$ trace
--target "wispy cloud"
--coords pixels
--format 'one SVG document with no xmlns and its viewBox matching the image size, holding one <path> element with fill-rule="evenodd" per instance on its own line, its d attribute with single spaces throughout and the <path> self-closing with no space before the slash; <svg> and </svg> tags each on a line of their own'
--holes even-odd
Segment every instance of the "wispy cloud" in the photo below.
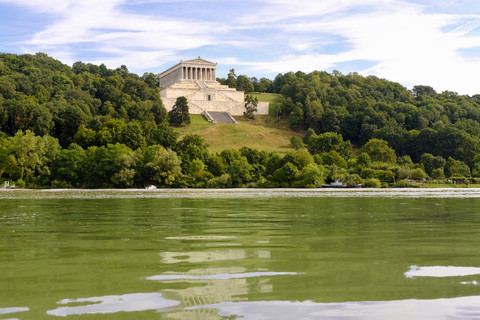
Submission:
<svg viewBox="0 0 480 320">
<path fill-rule="evenodd" d="M 181 59 L 187 59 L 198 55 L 225 64 L 224 69 L 236 68 L 239 72 L 254 76 L 292 71 L 332 70 L 347 64 L 357 71 L 364 74 L 372 74 L 408 85 L 419 84 L 432 85 L 439 91 L 447 89 L 469 94 L 480 93 L 475 81 L 480 71 L 480 58 L 473 49 L 467 57 L 464 50 L 480 47 L 480 17 L 477 0 L 327 0 L 323 1 L 311 0 L 246 0 L 241 3 L 226 3 L 214 0 L 81 0 L 0 0 L 0 12 L 2 3 L 24 8 L 30 12 L 36 12 L 39 18 L 48 17 L 40 30 L 32 30 L 30 38 L 18 47 L 29 53 L 43 51 L 69 64 L 79 60 L 96 63 L 106 63 L 110 68 L 125 64 L 134 72 L 158 71 Z M 369 65 L 355 65 L 355 61 L 370 61 Z"/>
</svg>

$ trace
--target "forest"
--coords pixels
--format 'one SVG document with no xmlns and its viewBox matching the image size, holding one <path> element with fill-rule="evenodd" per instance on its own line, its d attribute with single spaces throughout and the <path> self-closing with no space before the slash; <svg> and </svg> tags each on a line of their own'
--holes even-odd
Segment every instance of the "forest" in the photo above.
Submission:
<svg viewBox="0 0 480 320">
<path fill-rule="evenodd" d="M 264 78 L 258 79 L 236 74 L 233 69 L 220 82 L 247 92 L 265 92 L 281 94 L 281 100 L 269 111 L 275 122 L 289 123 L 290 129 L 305 133 L 303 138 L 292 138 L 292 150 L 284 155 L 245 147 L 238 150 L 229 149 L 214 154 L 200 136 L 193 134 L 186 135 L 180 139 L 160 98 L 157 75 L 148 72 L 140 76 L 129 72 L 125 65 L 115 69 L 77 62 L 70 67 L 42 53 L 21 55 L 0 53 L 0 181 L 10 181 L 18 187 L 45 188 L 118 188 L 141 187 L 152 184 L 161 187 L 223 188 L 236 187 L 317 187 L 337 179 L 347 184 L 362 184 L 367 187 L 414 186 L 420 181 L 447 183 L 451 180 L 480 177 L 480 95 L 469 96 L 447 91 L 439 93 L 427 85 L 417 85 L 410 90 L 397 83 L 371 76 L 362 76 L 356 73 L 344 75 L 337 71 L 330 73 L 320 71 L 279 74 L 272 80 Z"/>
</svg>

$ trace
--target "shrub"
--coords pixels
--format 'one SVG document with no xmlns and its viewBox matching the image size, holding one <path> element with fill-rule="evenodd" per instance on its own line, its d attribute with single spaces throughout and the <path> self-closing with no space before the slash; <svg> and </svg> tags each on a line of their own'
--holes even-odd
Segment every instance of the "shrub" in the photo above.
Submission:
<svg viewBox="0 0 480 320">
<path fill-rule="evenodd" d="M 291 144 L 292 147 L 297 150 L 302 149 L 304 146 L 304 144 L 301 138 L 297 136 L 293 136 L 290 140 Z"/>
<path fill-rule="evenodd" d="M 379 179 L 375 178 L 364 179 L 363 187 L 372 188 L 379 188 L 381 187 L 381 183 Z"/>
<path fill-rule="evenodd" d="M 226 188 L 230 186 L 230 175 L 228 174 L 224 174 L 218 177 L 215 177 L 207 181 L 207 188 Z"/>
</svg>

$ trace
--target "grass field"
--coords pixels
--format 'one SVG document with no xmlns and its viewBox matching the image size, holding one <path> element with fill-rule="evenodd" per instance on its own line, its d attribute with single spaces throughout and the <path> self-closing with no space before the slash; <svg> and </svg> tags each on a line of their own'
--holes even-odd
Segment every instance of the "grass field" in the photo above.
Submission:
<svg viewBox="0 0 480 320">
<path fill-rule="evenodd" d="M 209 145 L 210 152 L 219 152 L 226 149 L 239 149 L 244 146 L 266 151 L 270 152 L 275 151 L 284 154 L 292 150 L 290 139 L 294 136 L 303 137 L 304 132 L 293 131 L 283 122 L 276 122 L 274 118 L 266 115 L 262 116 L 258 116 L 253 120 L 248 120 L 241 116 L 235 116 L 235 119 L 240 122 L 237 124 L 211 124 L 201 115 L 191 115 L 191 124 L 187 126 L 175 129 L 180 135 L 180 139 L 187 134 L 197 134 L 203 137 Z M 269 102 L 271 109 L 281 95 L 262 93 L 253 93 L 259 100 Z"/>
<path fill-rule="evenodd" d="M 273 112 L 278 104 L 279 104 L 282 98 L 282 94 L 266 93 L 259 93 L 253 92 L 255 93 L 247 93 L 253 96 L 254 98 L 257 97 L 259 101 L 264 102 L 268 102 L 269 104 L 269 112 L 271 116 L 273 116 Z"/>
<path fill-rule="evenodd" d="M 235 117 L 239 124 L 210 124 L 202 115 L 191 115 L 191 124 L 185 127 L 175 129 L 180 135 L 180 139 L 187 134 L 197 134 L 201 136 L 205 139 L 209 146 L 210 151 L 215 152 L 219 152 L 226 149 L 239 149 L 244 146 L 266 151 L 270 152 L 275 151 L 284 154 L 292 150 L 290 139 L 294 136 L 303 137 L 304 132 L 295 132 L 287 128 L 283 125 L 273 123 L 273 119 L 268 116 L 257 116 L 255 120 L 247 120 L 240 116 Z"/>
<path fill-rule="evenodd" d="M 191 121 L 190 125 L 175 129 L 180 135 L 180 139 L 187 134 L 198 134 L 206 140 L 209 146 L 210 151 L 215 152 L 219 152 L 226 149 L 239 149 L 244 146 L 270 152 L 275 151 L 281 154 L 285 154 L 289 151 L 293 150 L 290 144 L 290 139 L 294 136 L 304 137 L 305 132 L 299 132 L 290 130 L 284 121 L 275 121 L 274 117 L 265 115 L 263 116 L 256 116 L 254 120 L 248 120 L 241 116 L 234 116 L 239 124 L 213 124 L 208 122 L 202 115 L 190 114 Z M 250 93 L 260 101 L 268 102 L 270 107 L 270 112 L 278 104 L 281 98 L 281 94 L 263 93 Z"/>
</svg>

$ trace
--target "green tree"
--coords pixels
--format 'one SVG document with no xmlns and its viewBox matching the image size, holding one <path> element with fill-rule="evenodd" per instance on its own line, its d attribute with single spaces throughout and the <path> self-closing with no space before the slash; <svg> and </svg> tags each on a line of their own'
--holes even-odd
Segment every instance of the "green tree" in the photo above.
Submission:
<svg viewBox="0 0 480 320">
<path fill-rule="evenodd" d="M 301 138 L 297 136 L 293 136 L 290 140 L 291 145 L 294 149 L 299 150 L 303 148 L 304 148 L 304 144 Z"/>
<path fill-rule="evenodd" d="M 7 139 L 1 166 L 7 177 L 13 180 L 24 180 L 27 184 L 33 182 L 36 175 L 40 169 L 44 162 L 45 142 L 42 138 L 37 136 L 31 131 L 27 130 L 25 133 L 19 131 L 12 137 Z"/>
<path fill-rule="evenodd" d="M 77 145 L 73 144 L 67 149 L 61 149 L 60 153 L 56 160 L 52 163 L 51 170 L 53 174 L 52 182 L 61 182 L 63 186 L 68 186 L 85 187 L 85 175 L 83 170 L 82 165 L 85 161 L 86 153 L 84 149 Z"/>
<path fill-rule="evenodd" d="M 432 171 L 431 178 L 438 180 L 444 179 L 445 177 L 444 170 L 441 168 L 437 168 Z"/>
<path fill-rule="evenodd" d="M 183 96 L 179 97 L 178 97 L 171 111 L 170 110 L 168 114 L 169 116 L 169 121 L 170 125 L 175 126 L 181 126 L 185 124 L 189 124 L 190 122 L 189 108 L 187 99 Z"/>
<path fill-rule="evenodd" d="M 273 174 L 273 180 L 277 182 L 286 186 L 289 186 L 296 178 L 298 173 L 298 169 L 296 166 L 289 162 L 285 163 L 281 168 L 276 170 Z"/>
<path fill-rule="evenodd" d="M 387 142 L 383 140 L 379 139 L 370 139 L 361 149 L 361 151 L 367 153 L 372 161 L 376 161 L 383 162 L 391 164 L 396 164 L 396 158 L 395 151 L 389 147 Z"/>
<path fill-rule="evenodd" d="M 256 96 L 255 98 L 251 95 L 245 95 L 245 102 L 244 106 L 246 110 L 243 114 L 244 117 L 250 119 L 254 119 L 255 117 L 255 112 L 257 112 L 258 100 L 258 99 Z"/>
<path fill-rule="evenodd" d="M 252 177 L 251 174 L 252 166 L 248 162 L 246 158 L 242 156 L 238 159 L 233 160 L 230 164 L 227 169 L 228 174 L 230 175 L 231 181 L 233 187 L 237 187 L 241 186 L 246 183 L 250 182 Z"/>
<path fill-rule="evenodd" d="M 284 157 L 282 160 L 282 164 L 290 163 L 296 166 L 298 168 L 297 169 L 301 170 L 306 166 L 315 162 L 311 154 L 306 150 L 302 149 L 303 150 L 297 150 L 288 152 Z"/>
<path fill-rule="evenodd" d="M 162 186 L 171 186 L 181 177 L 181 162 L 174 151 L 165 149 L 164 147 L 157 145 L 153 145 L 148 147 L 147 147 L 143 154 L 139 171 L 139 180 L 146 185 L 152 184 Z"/>
<path fill-rule="evenodd" d="M 444 167 L 445 176 L 450 177 L 458 176 L 461 177 L 469 177 L 471 173 L 469 168 L 464 162 L 454 159 L 451 157 L 449 157 L 446 162 L 445 169 Z"/>
<path fill-rule="evenodd" d="M 310 163 L 304 167 L 299 175 L 300 186 L 310 188 L 316 188 L 321 186 L 325 181 L 327 173 L 324 167 L 320 165 L 314 163 Z"/>
<path fill-rule="evenodd" d="M 351 154 L 352 146 L 350 142 L 344 140 L 341 134 L 333 132 L 328 132 L 318 135 L 312 135 L 309 140 L 309 145 L 308 149 L 311 154 L 318 154 L 326 152 L 335 151 L 342 155 L 344 157 L 349 157 Z"/>
<path fill-rule="evenodd" d="M 236 80 L 237 76 L 236 77 L 235 71 L 234 69 L 230 69 L 229 73 L 228 73 L 226 81 L 226 85 L 230 88 L 236 88 L 237 86 Z"/>
<path fill-rule="evenodd" d="M 423 179 L 427 177 L 427 173 L 422 169 L 421 168 L 417 168 L 413 170 L 411 174 L 411 178 L 421 180 L 419 179 Z"/>
</svg>

